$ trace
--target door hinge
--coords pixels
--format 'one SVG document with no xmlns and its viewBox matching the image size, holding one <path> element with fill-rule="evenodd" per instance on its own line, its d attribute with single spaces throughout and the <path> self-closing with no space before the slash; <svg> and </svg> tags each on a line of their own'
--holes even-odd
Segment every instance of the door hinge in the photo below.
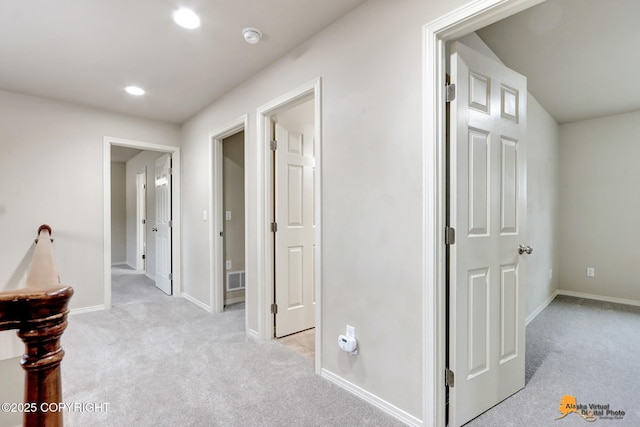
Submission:
<svg viewBox="0 0 640 427">
<path fill-rule="evenodd" d="M 142 254 L 142 259 L 145 260 L 146 259 L 146 255 L 144 254 Z"/>
<path fill-rule="evenodd" d="M 145 191 L 147 187 L 145 183 L 143 186 L 143 189 L 145 189 Z"/>
<path fill-rule="evenodd" d="M 271 225 L 271 232 L 277 232 L 277 224 L 276 222 L 272 222 Z"/>
<path fill-rule="evenodd" d="M 454 373 L 453 371 L 449 369 L 445 369 L 445 386 L 452 388 L 454 387 L 455 382 L 454 377 Z"/>
<path fill-rule="evenodd" d="M 173 224 L 172 225 L 172 220 L 169 220 L 168 223 L 168 227 L 171 228 Z"/>
<path fill-rule="evenodd" d="M 168 175 L 172 175 L 173 171 L 172 167 L 169 167 L 168 170 Z"/>
<path fill-rule="evenodd" d="M 173 274 L 171 273 L 169 273 L 168 278 L 171 282 L 173 279 Z"/>
<path fill-rule="evenodd" d="M 270 148 L 272 151 L 276 151 L 277 149 L 277 140 L 273 140 L 271 141 L 270 142 Z"/>
<path fill-rule="evenodd" d="M 455 229 L 452 227 L 447 226 L 446 228 L 445 226 L 445 244 L 447 245 L 451 245 L 455 244 Z"/>
<path fill-rule="evenodd" d="M 276 305 L 275 303 L 271 305 L 271 313 L 273 314 L 277 314 L 278 310 L 277 303 Z"/>
<path fill-rule="evenodd" d="M 456 93 L 456 89 L 455 84 L 447 84 L 445 87 L 445 92 L 446 102 L 450 102 L 454 100 L 455 100 Z"/>
<path fill-rule="evenodd" d="M 146 224 L 146 220 L 144 219 L 142 219 L 142 224 Z"/>
</svg>

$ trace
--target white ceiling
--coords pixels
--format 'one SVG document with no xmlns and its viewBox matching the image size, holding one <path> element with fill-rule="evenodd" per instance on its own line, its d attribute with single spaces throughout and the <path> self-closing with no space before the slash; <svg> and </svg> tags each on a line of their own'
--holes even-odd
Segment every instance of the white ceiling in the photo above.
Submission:
<svg viewBox="0 0 640 427">
<path fill-rule="evenodd" d="M 97 107 L 132 115 L 177 123 L 181 123 L 245 80 L 365 1 L 361 0 L 187 0 L 180 2 L 173 0 L 3 0 L 0 7 L 0 89 Z M 171 12 L 178 7 L 190 7 L 200 15 L 203 24 L 198 30 L 187 30 L 173 24 Z M 261 43 L 252 46 L 242 39 L 241 30 L 246 27 L 258 27 L 264 35 Z M 122 90 L 129 85 L 138 85 L 147 90 L 147 95 L 135 99 Z"/>
<path fill-rule="evenodd" d="M 637 46 L 640 41 L 640 0 L 550 0 L 478 31 L 480 37 L 507 66 L 528 77 L 528 89 L 559 124 L 619 113 L 640 110 L 640 85 L 637 80 L 640 75 L 640 57 Z"/>
</svg>

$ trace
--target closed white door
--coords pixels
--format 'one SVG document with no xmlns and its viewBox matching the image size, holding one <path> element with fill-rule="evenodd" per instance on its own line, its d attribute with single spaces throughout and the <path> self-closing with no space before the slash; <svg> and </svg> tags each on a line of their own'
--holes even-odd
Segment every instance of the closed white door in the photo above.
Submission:
<svg viewBox="0 0 640 427">
<path fill-rule="evenodd" d="M 275 159 L 275 214 L 277 229 L 275 236 L 275 300 L 277 308 L 276 319 L 276 337 L 280 337 L 314 327 L 315 323 L 314 263 L 315 257 L 314 178 L 315 159 L 313 138 L 304 138 L 303 132 L 285 128 L 282 124 L 276 122 L 275 133 L 277 144 Z"/>
<path fill-rule="evenodd" d="M 449 369 L 454 373 L 454 384 L 449 386 L 449 421 L 451 426 L 460 426 L 524 387 L 525 377 L 525 308 L 526 252 L 520 255 L 519 246 L 527 242 L 526 223 L 526 78 L 461 44 L 453 44 L 451 59 L 451 82 L 455 83 L 456 95 L 450 106 L 450 224 L 456 231 L 455 243 L 450 246 L 449 351 Z"/>
<path fill-rule="evenodd" d="M 162 156 L 156 161 L 155 170 L 155 197 L 156 221 L 154 229 L 156 242 L 156 266 L 155 283 L 157 287 L 168 295 L 172 295 L 172 263 L 171 200 L 171 156 L 168 154 Z"/>
</svg>

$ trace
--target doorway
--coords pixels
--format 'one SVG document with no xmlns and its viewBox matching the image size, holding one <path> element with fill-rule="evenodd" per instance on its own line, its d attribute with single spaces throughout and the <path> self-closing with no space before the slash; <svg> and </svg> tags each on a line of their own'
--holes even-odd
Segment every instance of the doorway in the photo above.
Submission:
<svg viewBox="0 0 640 427">
<path fill-rule="evenodd" d="M 314 205 L 315 191 L 314 172 L 315 168 L 314 105 L 313 98 L 311 97 L 299 104 L 280 111 L 272 117 L 272 139 L 273 195 L 274 285 L 274 337 L 279 338 L 315 328 L 315 285 L 314 281 L 315 259 L 315 226 Z"/>
<path fill-rule="evenodd" d="M 423 82 L 425 149 L 423 153 L 425 196 L 425 227 L 426 233 L 424 241 L 425 264 L 424 303 L 425 356 L 424 383 L 424 413 L 433 415 L 428 422 L 434 425 L 445 425 L 446 391 L 445 381 L 447 356 L 445 350 L 448 337 L 446 310 L 447 295 L 446 282 L 447 257 L 445 239 L 446 213 L 446 136 L 447 132 L 446 113 L 446 42 L 454 40 L 485 26 L 537 4 L 540 0 L 490 0 L 471 4 L 424 26 L 424 78 Z"/>
<path fill-rule="evenodd" d="M 180 246 L 180 149 L 176 147 L 109 137 L 104 137 L 104 165 L 104 236 L 104 308 L 110 308 L 112 304 L 111 272 L 112 258 L 112 158 L 123 149 L 131 153 L 125 163 L 137 156 L 144 157 L 145 153 L 154 159 L 136 165 L 131 162 L 131 175 L 130 196 L 123 197 L 123 201 L 128 199 L 129 212 L 123 215 L 132 217 L 127 223 L 124 235 L 128 236 L 124 259 L 113 259 L 117 262 L 123 261 L 133 269 L 138 269 L 139 239 L 142 233 L 138 230 L 139 206 L 138 199 L 140 195 L 137 188 L 142 185 L 141 164 L 145 164 L 145 170 L 154 170 L 153 179 L 146 173 L 147 181 L 153 181 L 153 185 L 167 191 L 158 191 L 164 209 L 158 210 L 157 203 L 145 200 L 145 207 L 153 206 L 154 213 L 160 213 L 161 223 L 151 222 L 149 217 L 150 211 L 146 209 L 144 233 L 148 239 L 154 228 L 159 229 L 164 226 L 165 246 L 151 248 L 145 243 L 145 263 L 144 270 L 146 275 L 157 281 L 153 274 L 159 271 L 164 277 L 164 292 L 176 296 L 181 295 L 180 271 L 181 265 Z M 147 195 L 149 197 L 151 184 L 146 182 Z M 148 257 L 152 252 L 156 253 L 153 260 Z M 126 166 L 122 166 L 122 172 L 126 171 Z M 165 256 L 158 259 L 158 254 Z"/>
<path fill-rule="evenodd" d="M 224 307 L 245 302 L 246 275 L 245 270 L 245 177 L 245 166 L 244 162 L 245 150 L 245 134 L 243 130 L 222 140 L 223 161 L 222 170 L 223 177 L 222 190 L 223 199 L 221 216 L 224 216 L 224 226 L 222 227 L 223 257 L 225 269 L 224 280 Z"/>
<path fill-rule="evenodd" d="M 247 303 L 247 288 L 251 286 L 251 276 L 247 268 L 247 257 L 249 246 L 247 240 L 247 211 L 246 207 L 250 206 L 247 196 L 247 149 L 246 131 L 248 123 L 248 116 L 244 115 L 228 124 L 218 131 L 210 133 L 210 154 L 211 158 L 210 179 L 210 196 L 209 209 L 203 212 L 203 221 L 209 221 L 210 245 L 211 260 L 210 265 L 210 304 L 202 307 L 213 313 L 224 312 L 225 306 L 243 302 Z M 247 324 L 248 308 L 245 308 L 245 328 Z"/>
<path fill-rule="evenodd" d="M 258 108 L 258 138 L 260 145 L 263 175 L 258 177 L 260 182 L 260 192 L 264 197 L 264 206 L 259 214 L 263 244 L 258 247 L 260 264 L 258 281 L 260 339 L 267 341 L 277 336 L 286 335 L 315 327 L 314 347 L 316 372 L 320 372 L 321 338 L 321 262 L 322 258 L 321 231 L 321 175 L 321 118 L 320 79 L 318 78 Z M 296 326 L 284 332 L 278 330 L 279 323 L 288 326 L 290 321 L 280 315 L 292 314 L 295 320 L 290 323 L 309 321 L 308 312 L 302 315 L 301 305 L 313 307 L 311 323 L 301 329 Z M 305 117 L 308 129 L 293 129 L 298 114 Z M 304 242 L 293 242 L 298 232 L 304 233 Z M 312 163 L 305 154 L 305 146 L 307 154 L 313 153 Z M 279 282 L 284 282 L 285 288 L 280 288 Z M 305 230 L 305 224 L 311 227 Z"/>
</svg>

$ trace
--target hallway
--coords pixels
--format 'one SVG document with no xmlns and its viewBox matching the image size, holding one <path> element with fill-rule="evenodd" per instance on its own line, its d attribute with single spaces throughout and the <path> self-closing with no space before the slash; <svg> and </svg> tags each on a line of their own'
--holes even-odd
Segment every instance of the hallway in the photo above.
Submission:
<svg viewBox="0 0 640 427">
<path fill-rule="evenodd" d="M 183 299 L 164 296 L 145 276 L 117 268 L 113 270 L 114 307 L 110 310 L 69 316 L 69 326 L 61 341 L 66 354 L 62 364 L 64 402 L 79 402 L 108 403 L 106 412 L 65 412 L 65 422 L 67 426 L 112 425 L 160 426 L 165 425 L 277 426 L 298 425 L 349 425 L 355 422 L 375 426 L 403 425 L 374 407 L 315 375 L 312 361 L 277 342 L 257 343 L 246 338 L 244 331 L 244 310 L 241 305 L 221 314 L 210 314 Z"/>
</svg>

